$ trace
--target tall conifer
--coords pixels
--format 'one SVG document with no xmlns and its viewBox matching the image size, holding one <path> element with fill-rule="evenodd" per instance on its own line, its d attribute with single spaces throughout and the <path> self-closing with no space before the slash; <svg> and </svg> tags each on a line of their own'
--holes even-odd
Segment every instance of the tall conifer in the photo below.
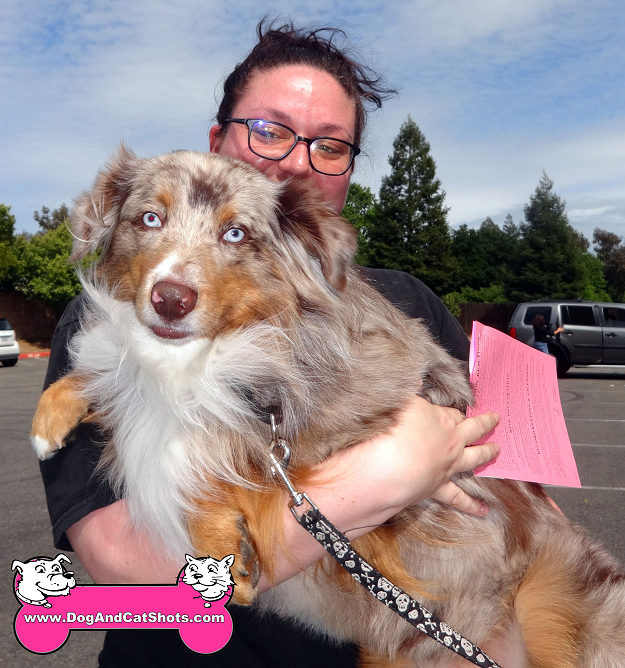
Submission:
<svg viewBox="0 0 625 668">
<path fill-rule="evenodd" d="M 451 252 L 451 240 L 447 219 L 448 208 L 444 204 L 445 193 L 441 188 L 441 182 L 436 176 L 436 165 L 430 153 L 430 145 L 410 115 L 402 126 L 393 144 L 393 153 L 390 157 L 391 172 L 389 176 L 383 177 L 375 219 L 368 225 L 368 266 L 389 268 L 407 272 L 421 279 L 440 296 L 453 287 L 456 262 Z"/>
<path fill-rule="evenodd" d="M 553 190 L 553 182 L 544 172 L 540 182 L 524 209 L 525 221 L 519 226 L 521 238 L 519 245 L 518 271 L 512 281 L 512 297 L 520 302 L 543 297 L 558 298 L 572 298 L 581 297 L 584 291 L 585 281 L 584 253 L 578 236 L 568 222 L 565 210 L 565 203 Z"/>
</svg>

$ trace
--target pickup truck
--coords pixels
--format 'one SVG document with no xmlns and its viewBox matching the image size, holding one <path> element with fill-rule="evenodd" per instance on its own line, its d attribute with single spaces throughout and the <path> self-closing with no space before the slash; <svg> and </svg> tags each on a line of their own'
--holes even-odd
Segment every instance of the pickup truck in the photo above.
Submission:
<svg viewBox="0 0 625 668">
<path fill-rule="evenodd" d="M 509 324 L 508 332 L 512 337 L 532 346 L 534 341 L 534 333 L 532 322 L 536 315 L 543 315 L 547 323 L 551 323 L 553 332 L 559 325 L 566 331 L 551 337 L 548 343 L 549 352 L 556 358 L 558 376 L 562 376 L 571 366 L 606 365 L 625 365 L 625 303 L 603 303 L 584 300 L 541 300 L 519 304 L 513 314 Z"/>
</svg>

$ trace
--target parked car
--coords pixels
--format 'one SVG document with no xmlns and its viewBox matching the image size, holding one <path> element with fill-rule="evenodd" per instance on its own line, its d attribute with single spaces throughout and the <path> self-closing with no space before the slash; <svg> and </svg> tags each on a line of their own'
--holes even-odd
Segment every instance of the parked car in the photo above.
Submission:
<svg viewBox="0 0 625 668">
<path fill-rule="evenodd" d="M 14 366 L 18 360 L 20 351 L 18 343 L 15 338 L 15 334 L 10 324 L 5 317 L 0 317 L 0 361 L 3 366 Z"/>
<path fill-rule="evenodd" d="M 547 323 L 552 323 L 552 331 L 561 326 L 565 331 L 551 338 L 548 344 L 549 351 L 556 359 L 558 375 L 562 375 L 573 365 L 625 365 L 625 303 L 603 303 L 584 300 L 542 300 L 519 304 L 513 314 L 509 324 L 509 335 L 532 346 L 534 339 L 534 333 L 532 322 L 537 314 L 543 315 Z"/>
</svg>

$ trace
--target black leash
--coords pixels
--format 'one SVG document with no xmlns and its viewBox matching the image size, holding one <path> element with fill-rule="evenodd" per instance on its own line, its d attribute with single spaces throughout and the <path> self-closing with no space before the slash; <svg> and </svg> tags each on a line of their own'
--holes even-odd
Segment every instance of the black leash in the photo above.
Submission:
<svg viewBox="0 0 625 668">
<path fill-rule="evenodd" d="M 475 665 L 487 668 L 501 668 L 476 646 L 443 622 L 400 588 L 396 586 L 362 558 L 352 547 L 347 537 L 325 518 L 318 508 L 305 493 L 297 493 L 285 473 L 290 459 L 290 451 L 285 441 L 279 438 L 275 416 L 270 414 L 270 423 L 272 430 L 272 437 L 270 458 L 272 462 L 271 470 L 274 476 L 280 477 L 288 489 L 291 497 L 289 507 L 296 520 L 347 570 L 354 579 L 364 587 L 378 600 L 419 630 Z M 294 509 L 303 505 L 305 500 L 312 507 L 300 516 Z M 282 457 L 278 460 L 275 450 L 281 450 Z"/>
</svg>

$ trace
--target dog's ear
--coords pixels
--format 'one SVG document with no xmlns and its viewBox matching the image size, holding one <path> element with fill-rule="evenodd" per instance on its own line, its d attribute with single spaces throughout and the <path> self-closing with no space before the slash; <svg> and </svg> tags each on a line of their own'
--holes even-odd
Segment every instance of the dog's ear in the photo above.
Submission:
<svg viewBox="0 0 625 668">
<path fill-rule="evenodd" d="M 141 161 L 132 151 L 122 144 L 103 170 L 99 171 L 92 189 L 84 193 L 77 198 L 70 217 L 72 233 L 74 240 L 70 263 L 82 260 L 85 256 L 99 248 L 107 246 L 119 217 L 121 207 L 131 191 L 132 185 L 132 177 Z"/>
<path fill-rule="evenodd" d="M 23 574 L 24 564 L 24 563 L 17 560 L 14 560 L 11 566 L 11 570 L 15 570 L 17 569 L 20 574 Z"/>
<path fill-rule="evenodd" d="M 293 237 L 301 242 L 307 253 L 319 261 L 323 275 L 327 282 L 337 290 L 344 290 L 346 283 L 347 270 L 357 249 L 357 234 L 352 225 L 324 203 L 319 192 L 308 182 L 300 179 L 293 179 L 285 184 L 279 198 L 279 222 L 284 233 Z"/>
</svg>

